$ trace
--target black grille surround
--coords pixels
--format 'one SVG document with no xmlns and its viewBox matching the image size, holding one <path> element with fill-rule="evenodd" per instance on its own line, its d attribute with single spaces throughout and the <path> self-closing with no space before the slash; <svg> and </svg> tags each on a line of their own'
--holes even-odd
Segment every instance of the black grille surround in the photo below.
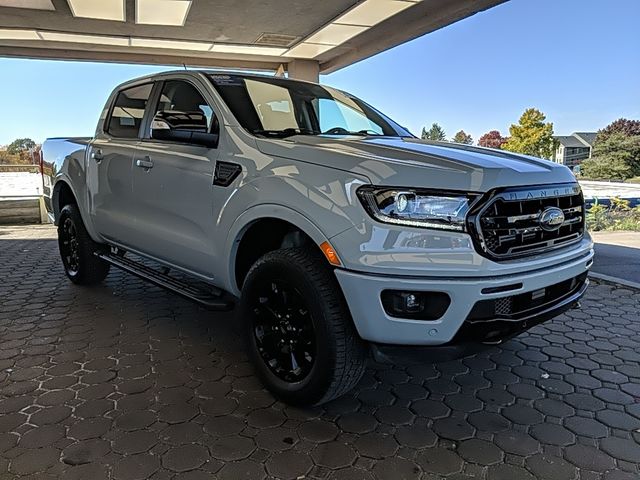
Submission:
<svg viewBox="0 0 640 480">
<path fill-rule="evenodd" d="M 580 187 L 576 182 L 559 184 L 496 189 L 486 194 L 474 205 L 467 218 L 467 227 L 480 254 L 496 261 L 506 260 L 545 252 L 576 243 L 582 239 L 585 229 L 585 214 L 584 199 Z M 561 209 L 564 215 L 564 222 L 555 230 L 545 230 L 540 223 L 542 212 L 551 207 Z"/>
</svg>

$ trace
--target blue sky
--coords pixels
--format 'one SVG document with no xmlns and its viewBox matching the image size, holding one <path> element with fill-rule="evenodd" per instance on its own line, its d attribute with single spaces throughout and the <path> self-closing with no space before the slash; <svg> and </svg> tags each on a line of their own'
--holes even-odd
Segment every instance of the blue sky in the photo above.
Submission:
<svg viewBox="0 0 640 480">
<path fill-rule="evenodd" d="M 620 117 L 640 119 L 640 30 L 637 25 L 640 14 L 640 0 L 511 0 L 504 4 L 322 78 L 322 82 L 355 93 L 419 135 L 422 126 L 439 122 L 450 137 L 462 128 L 476 139 L 488 130 L 499 129 L 504 135 L 526 107 L 537 107 L 553 122 L 557 134 L 595 130 Z M 18 137 L 30 137 L 39 142 L 49 136 L 88 136 L 92 134 L 100 111 L 108 94 L 115 85 L 133 77 L 162 70 L 167 67 L 7 59 L 0 59 L 0 146 Z"/>
</svg>

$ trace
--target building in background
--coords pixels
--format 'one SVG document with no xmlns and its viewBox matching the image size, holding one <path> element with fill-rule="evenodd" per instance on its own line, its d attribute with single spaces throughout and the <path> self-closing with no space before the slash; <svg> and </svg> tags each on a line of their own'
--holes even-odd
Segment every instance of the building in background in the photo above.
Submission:
<svg viewBox="0 0 640 480">
<path fill-rule="evenodd" d="M 553 161 L 560 163 L 571 168 L 580 164 L 583 160 L 591 157 L 592 149 L 597 133 L 593 132 L 576 132 L 568 136 L 553 136 L 558 145 L 553 156 Z"/>
</svg>

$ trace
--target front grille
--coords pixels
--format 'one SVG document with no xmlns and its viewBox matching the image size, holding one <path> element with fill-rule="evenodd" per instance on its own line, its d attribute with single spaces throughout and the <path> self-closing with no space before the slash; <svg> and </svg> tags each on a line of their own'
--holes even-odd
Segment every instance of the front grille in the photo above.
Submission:
<svg viewBox="0 0 640 480">
<path fill-rule="evenodd" d="M 492 194 L 484 205 L 480 206 L 476 214 L 470 217 L 471 226 L 470 230 L 474 233 L 481 252 L 492 258 L 502 260 L 541 252 L 568 245 L 581 239 L 584 233 L 584 200 L 580 188 L 576 183 L 535 187 L 504 189 Z M 543 212 L 561 209 L 565 219 L 554 226 L 543 223 L 544 217 Z"/>
</svg>

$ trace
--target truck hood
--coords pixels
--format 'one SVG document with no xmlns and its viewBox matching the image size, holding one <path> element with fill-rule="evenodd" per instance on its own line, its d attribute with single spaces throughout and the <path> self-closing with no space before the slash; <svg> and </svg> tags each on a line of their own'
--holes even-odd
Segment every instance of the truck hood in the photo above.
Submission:
<svg viewBox="0 0 640 480">
<path fill-rule="evenodd" d="M 266 154 L 343 170 L 367 177 L 373 185 L 406 187 L 441 188 L 478 192 L 484 192 L 496 187 L 575 182 L 575 178 L 568 168 L 553 162 L 529 156 L 497 150 L 443 142 L 429 142 L 412 138 L 383 137 L 323 136 L 298 135 L 283 140 L 257 139 L 258 149 Z"/>
</svg>

